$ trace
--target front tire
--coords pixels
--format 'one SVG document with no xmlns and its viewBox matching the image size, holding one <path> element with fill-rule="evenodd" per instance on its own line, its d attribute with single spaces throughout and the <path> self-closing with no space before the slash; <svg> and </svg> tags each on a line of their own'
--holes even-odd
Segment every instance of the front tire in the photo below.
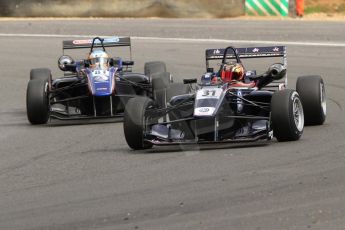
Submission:
<svg viewBox="0 0 345 230">
<path fill-rule="evenodd" d="M 326 118 L 326 103 L 325 88 L 323 80 L 320 76 L 303 76 L 298 78 L 296 85 L 296 89 L 301 99 L 303 106 L 305 117 L 305 125 L 322 125 Z"/>
<path fill-rule="evenodd" d="M 43 79 L 34 79 L 29 81 L 27 88 L 26 104 L 27 108 L 27 115 L 28 119 L 31 124 L 43 124 L 47 123 L 49 116 L 48 93 L 48 81 Z"/>
<path fill-rule="evenodd" d="M 126 105 L 124 115 L 124 120 L 123 125 L 125 137 L 126 141 L 130 148 L 137 150 L 152 148 L 152 143 L 144 143 L 145 121 L 145 112 L 149 106 L 153 105 L 153 101 L 149 98 L 145 97 L 135 97 L 130 99 Z"/>
<path fill-rule="evenodd" d="M 286 90 L 278 91 L 273 94 L 271 101 L 271 117 L 273 132 L 278 141 L 294 141 L 300 139 L 304 129 L 304 116 L 302 103 L 298 94 L 295 90 L 287 89 Z"/>
</svg>

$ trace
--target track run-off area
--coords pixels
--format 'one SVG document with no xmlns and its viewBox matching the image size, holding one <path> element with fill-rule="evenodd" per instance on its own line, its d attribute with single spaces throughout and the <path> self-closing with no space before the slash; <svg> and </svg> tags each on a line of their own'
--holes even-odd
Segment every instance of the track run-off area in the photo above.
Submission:
<svg viewBox="0 0 345 230">
<path fill-rule="evenodd" d="M 45 19 L 0 20 L 0 93 L 0 229 L 35 230 L 95 229 L 99 230 L 128 229 L 273 229 L 343 229 L 345 225 L 345 140 L 345 21 L 269 20 L 217 19 Z M 62 40 L 97 36 L 131 36 L 134 71 L 142 72 L 146 61 L 165 61 L 176 82 L 186 78 L 199 78 L 205 71 L 205 48 L 243 47 L 287 45 L 288 87 L 294 89 L 298 75 L 321 75 L 325 81 L 327 101 L 327 116 L 325 125 L 306 127 L 300 141 L 279 143 L 275 140 L 263 145 L 222 146 L 156 147 L 150 150 L 140 151 L 131 151 L 124 140 L 122 122 L 55 122 L 45 125 L 33 126 L 27 121 L 25 99 L 30 69 L 44 67 L 51 68 L 54 78 L 62 75 L 56 64 L 62 53 Z M 255 61 L 250 64 L 264 71 L 269 67 Z M 88 50 L 78 51 L 78 58 L 86 58 Z M 119 50 L 114 56 L 126 55 L 125 50 Z"/>
</svg>

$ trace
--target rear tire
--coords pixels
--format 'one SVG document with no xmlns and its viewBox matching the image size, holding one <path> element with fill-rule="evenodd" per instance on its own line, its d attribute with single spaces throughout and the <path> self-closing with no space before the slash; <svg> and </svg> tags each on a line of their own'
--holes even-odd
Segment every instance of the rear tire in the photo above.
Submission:
<svg viewBox="0 0 345 230">
<path fill-rule="evenodd" d="M 182 83 L 170 83 L 166 77 L 166 74 L 162 73 L 163 74 L 155 75 L 153 75 L 158 77 L 153 78 L 152 83 L 153 98 L 158 105 L 163 108 L 167 106 L 167 102 L 169 102 L 171 98 L 178 95 L 185 94 L 189 93 L 189 86 Z"/>
<path fill-rule="evenodd" d="M 144 143 L 144 137 L 143 133 L 145 129 L 145 111 L 149 106 L 153 105 L 153 101 L 149 98 L 145 97 L 135 97 L 130 99 L 126 105 L 124 115 L 124 120 L 123 125 L 125 137 L 126 141 L 130 148 L 136 150 L 152 148 L 153 145 L 150 143 Z"/>
<path fill-rule="evenodd" d="M 304 126 L 304 119 L 303 108 L 302 103 L 298 94 L 295 90 L 287 89 L 286 90 L 278 91 L 273 94 L 271 101 L 271 117 L 273 132 L 278 141 L 294 141 L 300 139 L 303 132 Z"/>
<path fill-rule="evenodd" d="M 145 75 L 149 77 L 150 81 L 151 81 L 159 75 L 163 73 L 166 73 L 166 77 L 169 83 L 172 83 L 173 81 L 171 74 L 168 72 L 167 71 L 166 65 L 164 62 L 160 61 L 151 61 L 153 62 L 149 62 L 145 63 L 144 70 Z"/>
<path fill-rule="evenodd" d="M 47 123 L 49 116 L 48 93 L 47 94 L 48 88 L 48 81 L 46 80 L 37 78 L 29 81 L 27 88 L 26 104 L 27 108 L 27 115 L 28 119 L 31 124 L 43 124 Z"/>
<path fill-rule="evenodd" d="M 326 118 L 326 103 L 325 88 L 323 80 L 320 76 L 303 76 L 298 78 L 296 85 L 296 89 L 300 96 L 303 106 L 305 117 L 305 125 L 322 125 Z"/>
<path fill-rule="evenodd" d="M 145 75 L 150 77 L 151 76 L 154 74 L 165 72 L 166 72 L 166 64 L 164 62 L 158 61 L 153 61 L 151 62 L 146 62 L 144 66 L 144 71 Z"/>
<path fill-rule="evenodd" d="M 31 69 L 30 74 L 30 80 L 38 79 L 49 80 L 51 76 L 51 70 L 47 68 L 38 68 L 36 69 Z"/>
</svg>

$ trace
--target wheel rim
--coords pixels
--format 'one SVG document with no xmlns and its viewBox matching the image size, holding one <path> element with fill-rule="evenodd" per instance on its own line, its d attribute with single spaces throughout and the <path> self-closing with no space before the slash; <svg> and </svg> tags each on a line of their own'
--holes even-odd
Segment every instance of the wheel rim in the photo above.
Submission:
<svg viewBox="0 0 345 230">
<path fill-rule="evenodd" d="M 325 92 L 325 88 L 323 83 L 321 83 L 320 86 L 320 97 L 321 105 L 323 113 L 323 115 L 326 115 L 326 99 Z"/>
<path fill-rule="evenodd" d="M 293 103 L 293 115 L 296 128 L 301 132 L 303 130 L 304 126 L 304 116 L 302 104 L 299 98 L 297 97 L 295 97 Z"/>
</svg>

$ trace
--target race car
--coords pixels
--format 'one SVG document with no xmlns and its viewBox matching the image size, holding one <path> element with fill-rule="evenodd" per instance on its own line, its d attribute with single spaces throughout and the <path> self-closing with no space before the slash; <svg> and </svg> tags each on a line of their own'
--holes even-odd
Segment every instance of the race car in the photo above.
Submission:
<svg viewBox="0 0 345 230">
<path fill-rule="evenodd" d="M 138 95 L 150 97 L 152 96 L 150 79 L 155 72 L 160 71 L 166 71 L 166 67 L 164 63 L 160 62 L 151 62 L 145 63 L 145 73 L 132 73 L 132 67 L 134 63 L 132 60 L 130 37 L 114 37 L 104 38 L 96 37 L 91 39 L 63 41 L 63 54 L 58 61 L 58 67 L 64 72 L 64 76 L 53 79 L 51 74 L 51 70 L 46 68 L 32 69 L 30 73 L 30 81 L 28 81 L 26 102 L 28 119 L 31 124 L 46 124 L 51 117 L 61 120 L 103 118 L 122 117 L 125 103 L 132 97 Z M 124 60 L 119 57 L 111 57 L 106 50 L 105 47 L 129 47 L 130 60 Z M 86 59 L 76 60 L 65 54 L 65 50 L 72 49 L 81 49 L 84 48 L 89 49 L 88 55 Z"/>
<path fill-rule="evenodd" d="M 304 125 L 320 125 L 324 123 L 326 116 L 326 105 L 325 88 L 323 80 L 320 76 L 303 76 L 298 78 L 295 90 L 287 88 L 287 69 L 286 46 L 255 47 L 237 48 L 230 46 L 223 49 L 206 49 L 206 67 L 207 71 L 201 78 L 199 82 L 195 79 L 184 79 L 185 87 L 185 93 L 181 94 L 182 86 L 179 86 L 180 92 L 176 91 L 175 83 L 165 83 L 165 89 L 161 96 L 152 99 L 147 97 L 135 97 L 129 100 L 125 108 L 124 133 L 128 146 L 135 150 L 150 148 L 154 145 L 210 144 L 211 143 L 239 143 L 271 140 L 275 137 L 279 141 L 294 141 L 300 139 L 304 129 Z M 255 70 L 246 70 L 241 60 L 248 58 L 270 58 L 281 60 L 268 66 L 268 70 L 258 75 Z M 217 71 L 210 67 L 210 61 L 221 61 Z M 165 99 L 167 103 L 162 103 Z"/>
</svg>

